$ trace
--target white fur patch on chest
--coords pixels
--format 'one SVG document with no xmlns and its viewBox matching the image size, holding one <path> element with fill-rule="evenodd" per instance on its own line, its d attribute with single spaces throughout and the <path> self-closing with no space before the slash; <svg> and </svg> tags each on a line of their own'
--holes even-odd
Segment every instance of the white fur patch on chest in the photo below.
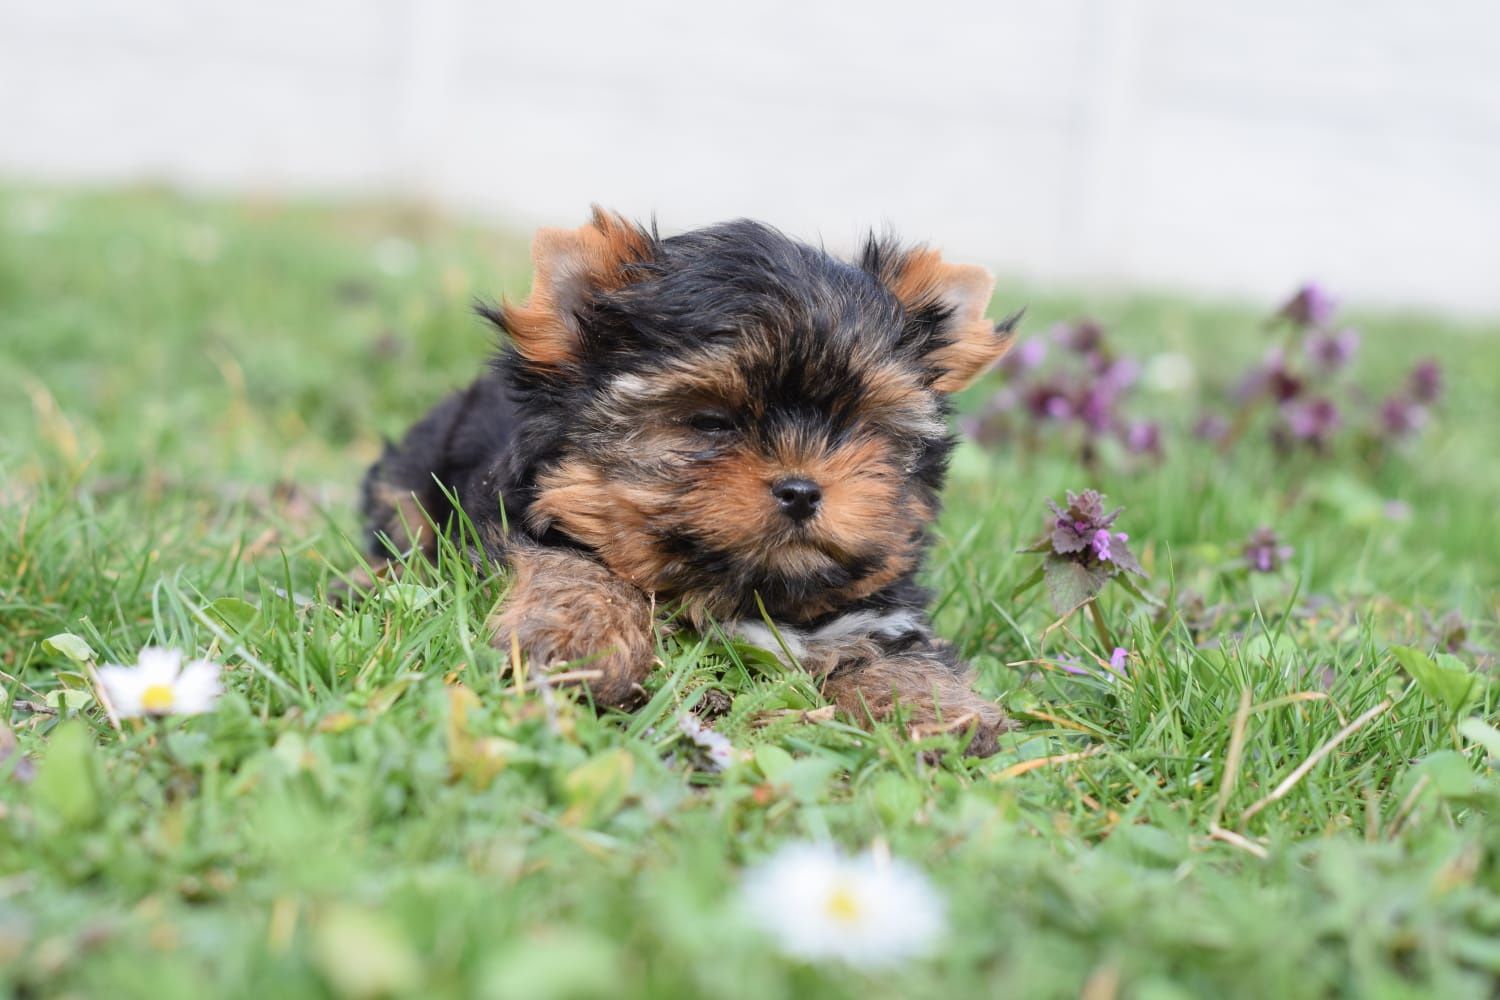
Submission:
<svg viewBox="0 0 1500 1000">
<path fill-rule="evenodd" d="M 774 631 L 763 622 L 747 619 L 734 622 L 728 630 L 731 635 L 751 645 L 772 653 L 785 662 L 788 652 L 793 659 L 803 659 L 810 646 L 850 639 L 871 638 L 890 641 L 924 632 L 923 618 L 919 612 L 907 608 L 893 611 L 858 611 L 839 616 L 814 629 L 777 624 Z"/>
</svg>

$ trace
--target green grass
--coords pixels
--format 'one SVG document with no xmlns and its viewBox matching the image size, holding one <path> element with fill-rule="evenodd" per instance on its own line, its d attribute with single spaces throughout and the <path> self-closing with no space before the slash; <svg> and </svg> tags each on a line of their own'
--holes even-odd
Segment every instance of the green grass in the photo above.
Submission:
<svg viewBox="0 0 1500 1000">
<path fill-rule="evenodd" d="M 1417 445 L 1373 466 L 1352 454 L 1285 459 L 1253 440 L 1223 459 L 1178 431 L 1160 468 L 1083 470 L 1058 446 L 1038 455 L 961 453 L 932 571 L 942 628 L 979 664 L 982 686 L 1026 722 L 994 759 L 929 765 L 893 725 L 869 735 L 838 721 L 803 721 L 806 687 L 690 635 L 663 638 L 648 707 L 629 717 L 517 688 L 481 634 L 504 583 L 445 565 L 344 614 L 316 599 L 331 578 L 357 564 L 353 485 L 380 443 L 480 365 L 490 337 L 468 312 L 472 296 L 525 292 L 525 241 L 408 211 L 186 201 L 151 193 L 86 195 L 0 191 L 0 692 L 19 751 L 0 764 L 0 987 L 21 995 L 829 996 L 1491 996 L 1500 984 L 1500 784 L 1463 717 L 1494 718 L 1497 698 L 1486 677 L 1457 711 L 1418 686 L 1389 652 L 1397 644 L 1432 649 L 1430 620 L 1458 610 L 1480 648 L 1492 645 L 1500 581 L 1494 429 L 1500 426 L 1500 328 L 1389 314 L 1354 315 L 1367 336 L 1359 377 L 1388 387 L 1418 354 L 1442 358 L 1451 388 L 1435 425 Z M 950 930 L 934 956 L 878 975 L 782 960 L 734 906 L 742 869 L 787 842 L 812 838 L 860 849 L 876 841 L 927 871 L 948 901 Z M 1195 643 L 1180 618 L 1107 595 L 1103 616 L 1133 657 L 1125 679 L 1056 670 L 1057 657 L 1109 655 L 1081 622 L 1054 629 L 1037 592 L 1012 600 L 1034 557 L 1015 554 L 1040 531 L 1044 498 L 1089 485 L 1128 507 L 1121 521 L 1169 608 L 1196 594 L 1225 614 Z M 1007 286 L 1001 303 L 1029 302 L 1028 330 L 1088 311 L 1131 351 L 1191 356 L 1209 397 L 1265 345 L 1258 308 L 1146 297 L 1086 298 Z M 42 641 L 62 631 L 84 636 L 103 661 L 130 662 L 143 644 L 168 644 L 224 661 L 229 691 L 213 715 L 115 731 L 87 696 L 87 678 Z M 713 691 L 734 699 L 717 727 L 756 758 L 718 776 L 695 769 L 673 722 Z M 1246 534 L 1267 522 L 1298 550 L 1287 570 L 1253 580 L 1227 570 Z M 1351 721 L 1375 712 L 1274 802 L 1246 815 Z M 1145 406 L 1185 428 L 1199 409 L 1194 393 L 1148 397 Z M 1382 513 L 1390 499 L 1411 505 L 1406 521 Z M 1463 666 L 1486 671 L 1485 653 L 1468 651 Z"/>
</svg>

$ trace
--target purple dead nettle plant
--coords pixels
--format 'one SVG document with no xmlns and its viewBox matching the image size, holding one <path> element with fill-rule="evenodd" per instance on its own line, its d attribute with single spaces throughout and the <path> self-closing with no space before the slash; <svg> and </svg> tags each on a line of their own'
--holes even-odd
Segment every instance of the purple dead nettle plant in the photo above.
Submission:
<svg viewBox="0 0 1500 1000">
<path fill-rule="evenodd" d="M 1253 573 L 1273 573 L 1280 569 L 1282 565 L 1291 559 L 1295 551 L 1292 546 L 1282 543 L 1276 532 L 1271 527 L 1263 526 L 1252 533 L 1243 545 L 1243 556 L 1246 567 Z"/>
<path fill-rule="evenodd" d="M 1122 507 L 1106 513 L 1103 496 L 1093 489 L 1078 494 L 1068 491 L 1066 507 L 1049 499 L 1047 529 L 1041 538 L 1022 552 L 1043 554 L 1042 564 L 1013 591 L 1017 596 L 1043 583 L 1054 610 L 1064 620 L 1085 607 L 1106 650 L 1116 648 L 1097 604 L 1098 595 L 1113 581 L 1136 598 L 1152 603 L 1131 577 L 1147 577 L 1129 546 L 1129 535 L 1114 528 Z"/>
<path fill-rule="evenodd" d="M 1334 434 L 1342 424 L 1342 415 L 1337 405 L 1328 396 L 1318 396 L 1305 399 L 1290 401 L 1281 407 L 1278 421 L 1272 431 L 1272 439 L 1283 451 L 1299 445 L 1305 445 L 1320 453 L 1327 451 L 1331 445 Z"/>
<path fill-rule="evenodd" d="M 1200 416 L 1193 427 L 1193 435 L 1200 440 L 1213 443 L 1223 441 L 1231 429 L 1228 419 L 1214 413 L 1205 413 Z"/>
<path fill-rule="evenodd" d="M 1233 394 L 1237 409 L 1230 420 L 1208 412 L 1198 422 L 1194 434 L 1228 452 L 1258 419 L 1257 414 L 1270 410 L 1269 431 L 1271 442 L 1282 452 L 1305 450 L 1324 455 L 1348 432 L 1371 439 L 1376 446 L 1391 445 L 1416 434 L 1427 422 L 1429 408 L 1442 392 L 1442 371 L 1434 360 L 1425 360 L 1414 367 L 1399 390 L 1373 404 L 1374 397 L 1348 380 L 1351 367 L 1361 345 L 1361 333 L 1348 326 L 1335 326 L 1336 303 L 1326 290 L 1315 283 L 1300 288 L 1268 321 L 1269 329 L 1281 332 L 1281 339 L 1269 346 L 1260 363 L 1241 379 Z"/>
<path fill-rule="evenodd" d="M 1096 656 L 1100 670 L 1090 669 L 1079 656 L 1068 654 L 1058 655 L 1053 662 L 1057 668 L 1066 674 L 1089 677 L 1098 676 L 1101 670 L 1106 670 L 1123 677 L 1128 673 L 1129 651 L 1123 647 L 1115 647 L 1107 660 Z"/>
<path fill-rule="evenodd" d="M 1430 405 L 1436 403 L 1442 395 L 1444 381 L 1440 366 L 1435 359 L 1424 359 L 1416 364 L 1408 375 L 1406 386 L 1408 393 L 1419 403 Z"/>
<path fill-rule="evenodd" d="M 1413 435 L 1426 424 L 1428 415 L 1426 409 L 1414 400 L 1398 394 L 1387 398 L 1380 406 L 1377 435 L 1386 440 L 1400 440 Z"/>
<path fill-rule="evenodd" d="M 1336 311 L 1337 303 L 1325 288 L 1314 282 L 1309 282 L 1300 288 L 1278 311 L 1275 318 L 1289 322 L 1292 326 L 1304 329 L 1322 327 L 1331 321 Z"/>
<path fill-rule="evenodd" d="M 1356 329 L 1347 328 L 1337 332 L 1314 330 L 1304 342 L 1304 349 L 1310 361 L 1321 373 L 1332 374 L 1341 371 L 1351 363 L 1357 352 L 1361 342 L 1361 335 Z"/>
<path fill-rule="evenodd" d="M 1102 442 L 1113 441 L 1131 454 L 1159 460 L 1163 448 L 1160 428 L 1154 423 L 1128 415 L 1125 407 L 1141 376 L 1141 366 L 1132 359 L 1116 356 L 1109 346 L 1103 326 L 1089 319 L 1057 326 L 1047 338 L 1034 337 L 1022 342 L 1001 362 L 1000 371 L 1004 381 L 974 416 L 963 422 L 971 437 L 984 446 L 1015 442 L 1031 453 L 1041 449 L 1043 442 L 1061 433 L 1075 438 L 1080 458 L 1090 466 L 1099 460 Z"/>
<path fill-rule="evenodd" d="M 1159 459 L 1162 455 L 1161 428 L 1157 423 L 1148 421 L 1133 421 L 1126 427 L 1123 438 L 1126 449 L 1132 453 L 1149 455 Z"/>
<path fill-rule="evenodd" d="M 1428 423 L 1431 408 L 1440 400 L 1443 388 L 1443 374 L 1436 360 L 1424 359 L 1416 364 L 1408 374 L 1401 388 L 1387 397 L 1380 403 L 1373 433 L 1377 441 L 1386 444 L 1393 444 L 1414 436 Z"/>
<path fill-rule="evenodd" d="M 1348 327 L 1336 331 L 1330 328 L 1336 314 L 1336 303 L 1323 287 L 1311 282 L 1300 289 L 1272 316 L 1272 326 L 1285 328 L 1285 341 L 1270 347 L 1262 363 L 1243 380 L 1238 395 L 1241 407 L 1232 431 L 1225 435 L 1220 446 L 1227 448 L 1240 436 L 1255 408 L 1268 403 L 1275 408 L 1270 437 L 1279 450 L 1289 451 L 1303 446 L 1320 453 L 1329 450 L 1335 432 L 1344 424 L 1343 414 L 1333 398 L 1334 381 L 1349 367 L 1362 341 L 1358 331 Z"/>
</svg>

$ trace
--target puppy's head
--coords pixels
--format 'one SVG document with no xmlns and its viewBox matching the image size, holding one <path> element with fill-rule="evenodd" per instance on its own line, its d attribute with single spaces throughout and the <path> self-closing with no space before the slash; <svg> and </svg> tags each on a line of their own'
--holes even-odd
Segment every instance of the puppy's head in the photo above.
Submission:
<svg viewBox="0 0 1500 1000">
<path fill-rule="evenodd" d="M 757 597 L 776 620 L 805 623 L 897 582 L 916 568 L 950 451 L 947 397 L 986 370 L 1007 349 L 1011 322 L 997 326 L 983 317 L 994 281 L 981 267 L 946 264 L 934 251 L 871 238 L 852 264 L 756 223 L 741 220 L 665 239 L 597 209 L 591 223 L 575 231 L 543 230 L 535 236 L 535 283 L 527 303 L 485 311 L 512 341 L 499 363 L 525 411 L 514 473 L 532 530 L 559 532 L 593 549 L 613 571 L 647 589 L 683 602 L 694 616 L 757 616 Z"/>
</svg>

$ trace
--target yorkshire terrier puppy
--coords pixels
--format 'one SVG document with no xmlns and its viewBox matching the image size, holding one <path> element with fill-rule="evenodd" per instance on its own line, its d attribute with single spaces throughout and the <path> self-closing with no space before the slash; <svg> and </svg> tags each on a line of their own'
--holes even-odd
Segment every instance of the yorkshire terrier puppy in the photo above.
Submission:
<svg viewBox="0 0 1500 1000">
<path fill-rule="evenodd" d="M 511 587 L 490 625 L 496 647 L 519 650 L 539 669 L 571 662 L 597 673 L 587 685 L 598 704 L 624 707 L 636 700 L 654 656 L 652 608 L 671 601 L 695 629 L 723 631 L 800 663 L 839 710 L 860 723 L 901 711 L 917 730 L 970 732 L 969 753 L 988 754 L 1010 722 L 996 705 L 971 691 L 967 669 L 931 630 L 917 581 L 951 450 L 949 395 L 968 385 L 1006 352 L 1018 314 L 997 325 L 984 317 L 994 280 L 982 267 L 948 264 L 933 250 L 870 237 L 852 264 L 752 221 L 737 221 L 666 238 L 596 208 L 591 223 L 576 230 L 541 229 L 533 240 L 534 284 L 526 303 L 479 309 L 508 339 L 489 372 L 436 407 L 370 469 L 363 488 L 373 555 L 436 546 L 432 528 L 454 524 L 454 495 L 476 528 L 485 556 L 510 565 Z"/>
</svg>

